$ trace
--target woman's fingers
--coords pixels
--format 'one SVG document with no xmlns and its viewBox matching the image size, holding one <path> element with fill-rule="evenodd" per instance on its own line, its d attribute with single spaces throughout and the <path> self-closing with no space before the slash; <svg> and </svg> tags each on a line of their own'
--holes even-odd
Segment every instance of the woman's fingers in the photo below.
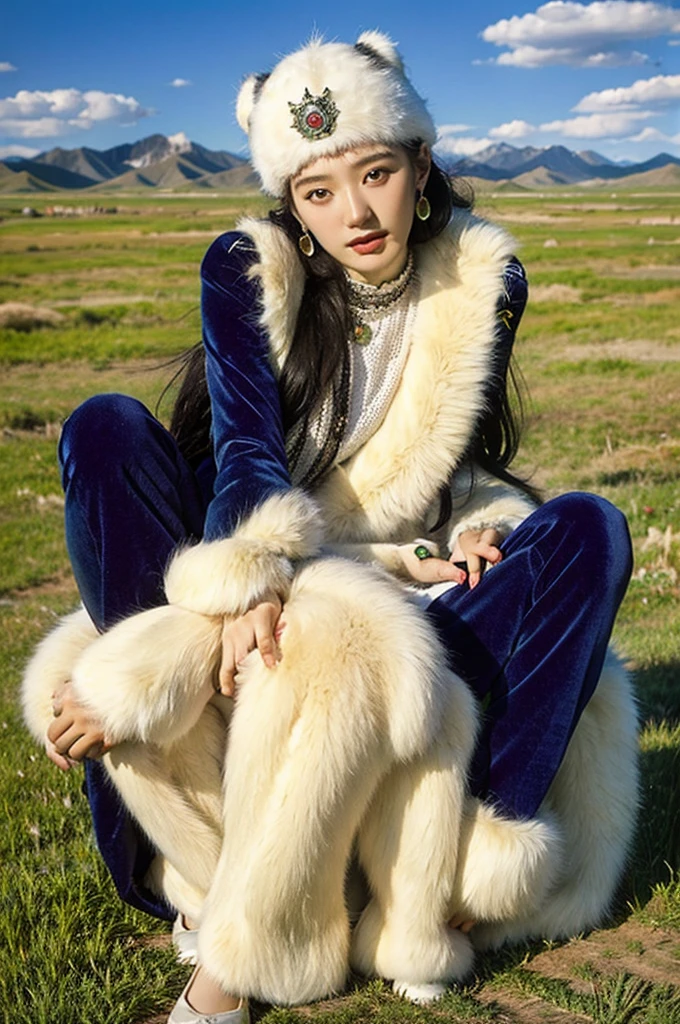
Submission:
<svg viewBox="0 0 680 1024">
<path fill-rule="evenodd" d="M 278 650 L 275 639 L 275 628 L 279 613 L 273 607 L 268 605 L 264 609 L 262 614 L 256 617 L 255 626 L 255 638 L 257 647 L 264 663 L 268 668 L 272 668 L 276 665 L 278 658 Z"/>
<path fill-rule="evenodd" d="M 75 723 L 53 740 L 55 750 L 60 754 L 72 756 L 70 752 L 72 746 L 76 744 L 84 735 L 84 729 Z"/>
<path fill-rule="evenodd" d="M 227 634 L 223 632 L 222 651 L 222 658 L 219 673 L 219 686 L 222 693 L 227 696 L 233 696 L 235 678 L 237 666 L 233 644 L 231 638 Z"/>
<path fill-rule="evenodd" d="M 58 753 L 52 743 L 48 742 L 46 746 L 46 753 L 49 759 L 63 771 L 68 771 L 73 766 L 71 761 L 63 755 Z"/>
<path fill-rule="evenodd" d="M 405 568 L 411 578 L 420 583 L 437 583 L 449 580 L 456 583 L 464 583 L 466 576 L 465 571 L 454 565 L 451 561 L 431 555 L 424 557 L 418 557 L 416 551 L 424 552 L 428 550 L 424 544 L 417 543 L 400 546 L 399 551 Z"/>
<path fill-rule="evenodd" d="M 466 917 L 466 915 L 459 913 L 452 918 L 448 923 L 450 928 L 460 930 L 463 934 L 468 934 L 474 926 L 476 922 Z"/>
<path fill-rule="evenodd" d="M 487 528 L 480 531 L 469 530 L 461 534 L 454 550 L 453 558 L 457 552 L 461 552 L 467 564 L 469 585 L 472 590 L 480 581 L 487 563 L 496 564 L 503 559 L 499 546 L 502 538 L 499 532 L 493 528 Z"/>
<path fill-rule="evenodd" d="M 261 602 L 236 620 L 225 622 L 222 644 L 222 660 L 219 673 L 220 691 L 228 696 L 233 696 L 238 667 L 253 650 L 258 649 L 265 665 L 272 669 L 280 658 L 277 642 L 284 625 L 280 622 L 282 606 L 277 597 Z"/>
</svg>

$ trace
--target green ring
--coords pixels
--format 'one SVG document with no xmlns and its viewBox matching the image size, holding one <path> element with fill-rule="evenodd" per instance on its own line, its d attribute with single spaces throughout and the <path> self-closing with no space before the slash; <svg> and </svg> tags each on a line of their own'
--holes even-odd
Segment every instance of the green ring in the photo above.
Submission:
<svg viewBox="0 0 680 1024">
<path fill-rule="evenodd" d="M 414 554 L 420 561 L 425 560 L 434 557 L 431 551 L 423 544 L 418 544 L 414 549 Z"/>
</svg>

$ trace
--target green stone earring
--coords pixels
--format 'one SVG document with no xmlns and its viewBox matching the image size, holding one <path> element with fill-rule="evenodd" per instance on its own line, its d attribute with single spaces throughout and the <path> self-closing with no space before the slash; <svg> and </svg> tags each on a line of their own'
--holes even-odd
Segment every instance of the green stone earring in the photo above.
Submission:
<svg viewBox="0 0 680 1024">
<path fill-rule="evenodd" d="M 431 206 L 428 199 L 422 193 L 418 199 L 415 208 L 416 215 L 420 221 L 427 221 L 431 214 Z"/>
<path fill-rule="evenodd" d="M 298 240 L 298 246 L 303 254 L 308 257 L 312 257 L 315 251 L 313 239 L 309 232 L 305 230 Z"/>
</svg>

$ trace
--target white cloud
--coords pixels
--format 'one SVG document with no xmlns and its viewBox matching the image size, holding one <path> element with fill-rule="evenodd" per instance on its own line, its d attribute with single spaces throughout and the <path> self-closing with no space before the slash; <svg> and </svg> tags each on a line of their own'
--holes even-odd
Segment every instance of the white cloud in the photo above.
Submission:
<svg viewBox="0 0 680 1024">
<path fill-rule="evenodd" d="M 632 51 L 624 53 L 615 51 L 602 51 L 587 53 L 567 48 L 541 48 L 533 46 L 522 46 L 502 54 L 490 62 L 502 66 L 511 66 L 529 68 L 563 65 L 592 68 L 599 68 L 644 65 L 649 63 L 649 58 L 644 54 L 637 51 Z"/>
<path fill-rule="evenodd" d="M 438 141 L 435 147 L 436 153 L 443 156 L 473 156 L 492 144 L 491 138 L 476 138 L 466 137 L 446 136 Z"/>
<path fill-rule="evenodd" d="M 639 122 L 658 115 L 651 111 L 629 111 L 612 113 L 596 113 L 569 119 L 552 121 L 540 125 L 541 131 L 557 133 L 572 138 L 582 138 L 586 139 L 616 137 L 626 136 L 637 127 Z"/>
<path fill-rule="evenodd" d="M 8 144 L 10 145 L 0 146 L 0 159 L 6 159 L 9 157 L 20 157 L 29 159 L 37 155 L 40 151 L 39 149 L 17 144 Z"/>
<path fill-rule="evenodd" d="M 26 119 L 0 119 L 0 132 L 10 137 L 25 138 L 38 138 L 55 137 L 65 134 L 68 130 L 65 126 L 65 122 L 57 118 L 43 117 L 32 120 Z"/>
<path fill-rule="evenodd" d="M 635 82 L 631 86 L 608 89 L 586 95 L 573 109 L 579 112 L 593 112 L 615 110 L 629 110 L 639 106 L 665 105 L 671 103 L 680 102 L 680 75 L 660 75 L 647 79 L 641 79 Z"/>
<path fill-rule="evenodd" d="M 523 120 L 516 119 L 500 125 L 490 130 L 489 134 L 492 138 L 509 139 L 518 139 L 523 138 L 535 132 L 536 127 Z"/>
<path fill-rule="evenodd" d="M 97 122 L 109 120 L 124 125 L 135 124 L 139 119 L 150 115 L 153 111 L 143 108 L 136 99 L 119 94 L 107 93 L 97 90 L 56 89 L 51 91 L 37 91 L 20 90 L 14 97 L 0 98 L 0 130 L 7 135 L 26 138 L 51 137 L 67 134 L 74 128 L 88 130 Z"/>
<path fill-rule="evenodd" d="M 169 83 L 172 87 L 179 88 L 190 86 L 192 84 L 190 80 L 188 80 L 181 78 L 175 78 Z"/>
<path fill-rule="evenodd" d="M 634 136 L 628 138 L 622 141 L 638 143 L 653 142 L 668 143 L 680 145 L 680 133 L 670 136 L 663 132 L 653 127 L 648 126 Z"/>
<path fill-rule="evenodd" d="M 452 124 L 446 124 L 438 126 L 438 135 L 443 136 L 451 134 L 457 134 L 466 132 L 471 130 L 473 126 L 460 123 L 454 123 Z"/>
<path fill-rule="evenodd" d="M 15 71 L 18 69 L 9 62 L 2 61 L 0 64 L 0 73 Z"/>
<path fill-rule="evenodd" d="M 647 62 L 646 55 L 627 48 L 641 39 L 680 32 L 680 12 L 665 5 L 647 0 L 601 0 L 588 4 L 577 3 L 572 0 L 551 0 L 533 12 L 501 20 L 485 28 L 481 35 L 485 41 L 510 50 L 497 57 L 495 63 L 529 68 L 557 64 L 591 67 L 620 66 Z"/>
</svg>

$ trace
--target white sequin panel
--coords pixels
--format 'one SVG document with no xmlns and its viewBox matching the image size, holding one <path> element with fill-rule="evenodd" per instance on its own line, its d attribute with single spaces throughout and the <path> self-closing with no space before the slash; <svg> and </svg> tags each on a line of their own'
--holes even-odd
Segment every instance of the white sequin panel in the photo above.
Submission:
<svg viewBox="0 0 680 1024">
<path fill-rule="evenodd" d="M 401 379 L 410 344 L 411 329 L 416 310 L 418 287 L 411 287 L 388 314 L 378 321 L 367 320 L 373 332 L 370 342 L 366 345 L 351 344 L 350 353 L 351 379 L 350 403 L 347 428 L 337 456 L 337 462 L 343 462 L 358 450 L 376 431 L 385 417 Z"/>
<path fill-rule="evenodd" d="M 367 311 L 361 318 L 361 322 L 370 326 L 372 332 L 371 341 L 363 345 L 350 341 L 350 396 L 347 427 L 335 461 L 341 463 L 350 457 L 368 440 L 381 424 L 389 408 L 400 381 L 410 344 L 411 331 L 417 308 L 420 290 L 418 278 L 415 273 L 403 294 L 386 310 L 380 310 L 374 317 Z M 295 473 L 295 481 L 301 480 L 320 452 L 330 424 L 331 400 L 327 398 L 316 416 L 311 420 Z M 362 284 L 360 288 L 364 293 L 379 290 Z M 398 286 L 399 279 L 382 289 Z"/>
</svg>

